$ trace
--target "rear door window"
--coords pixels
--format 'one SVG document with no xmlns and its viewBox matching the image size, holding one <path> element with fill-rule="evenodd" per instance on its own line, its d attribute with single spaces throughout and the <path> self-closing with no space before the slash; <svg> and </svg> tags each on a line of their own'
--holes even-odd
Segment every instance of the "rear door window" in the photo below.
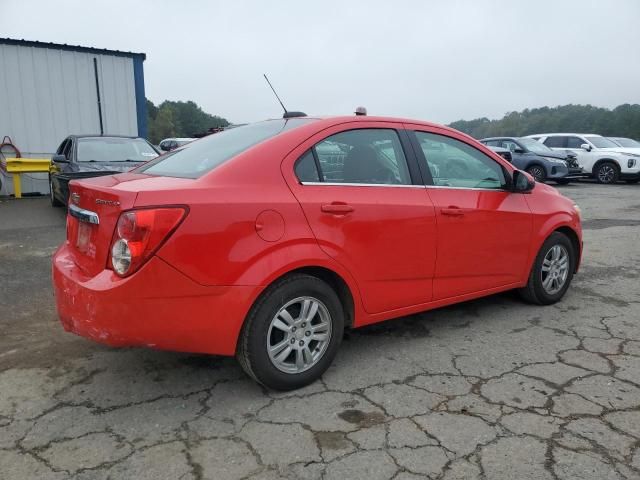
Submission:
<svg viewBox="0 0 640 480">
<path fill-rule="evenodd" d="M 294 167 L 296 176 L 300 182 L 319 182 L 320 178 L 314 157 L 314 154 L 312 150 L 308 150 L 303 156 L 298 159 Z"/>
<path fill-rule="evenodd" d="M 584 140 L 578 137 L 573 136 L 569 136 L 568 138 L 567 136 L 567 141 L 566 148 L 576 149 L 580 149 L 582 144 L 586 143 Z"/>
<path fill-rule="evenodd" d="M 548 147 L 553 148 L 567 148 L 566 145 L 566 137 L 564 136 L 550 136 L 545 139 L 543 143 Z"/>
<path fill-rule="evenodd" d="M 314 146 L 311 150 L 301 157 L 297 166 L 300 170 L 296 169 L 296 173 L 301 181 L 302 165 L 307 165 L 309 169 L 313 168 L 311 161 L 315 162 L 316 170 L 321 181 L 333 183 L 381 185 L 408 185 L 412 183 L 403 149 L 397 132 L 392 129 L 374 128 L 376 129 L 358 129 L 341 132 L 328 137 Z"/>
</svg>

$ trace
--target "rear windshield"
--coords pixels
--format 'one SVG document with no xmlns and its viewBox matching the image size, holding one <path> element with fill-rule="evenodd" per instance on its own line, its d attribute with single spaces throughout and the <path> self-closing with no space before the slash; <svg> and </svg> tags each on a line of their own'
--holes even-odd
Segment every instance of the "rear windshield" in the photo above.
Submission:
<svg viewBox="0 0 640 480">
<path fill-rule="evenodd" d="M 150 162 L 137 171 L 151 175 L 190 178 L 198 178 L 226 161 L 257 144 L 275 136 L 284 131 L 297 127 L 315 120 L 308 118 L 269 120 L 234 128 L 210 135 L 191 144 L 186 148 L 172 152 L 154 161 Z"/>
</svg>

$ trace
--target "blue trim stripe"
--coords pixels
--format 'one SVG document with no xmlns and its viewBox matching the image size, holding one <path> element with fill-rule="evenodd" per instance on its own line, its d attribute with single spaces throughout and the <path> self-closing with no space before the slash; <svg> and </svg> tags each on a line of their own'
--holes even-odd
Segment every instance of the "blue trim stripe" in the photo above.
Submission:
<svg viewBox="0 0 640 480">
<path fill-rule="evenodd" d="M 133 57 L 134 81 L 136 104 L 137 115 L 138 137 L 147 138 L 147 112 L 144 79 L 143 63 L 144 57 L 140 56 Z"/>
</svg>

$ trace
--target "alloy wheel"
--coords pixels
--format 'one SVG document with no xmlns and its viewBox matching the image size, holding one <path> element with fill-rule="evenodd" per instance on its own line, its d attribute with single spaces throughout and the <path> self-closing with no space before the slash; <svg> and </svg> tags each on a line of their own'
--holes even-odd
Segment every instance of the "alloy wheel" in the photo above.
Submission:
<svg viewBox="0 0 640 480">
<path fill-rule="evenodd" d="M 323 302 L 316 298 L 308 296 L 293 299 L 280 308 L 272 319 L 268 329 L 266 345 L 269 358 L 274 366 L 280 371 L 291 374 L 296 374 L 306 371 L 318 363 L 326 351 L 331 339 L 332 329 L 332 323 L 329 311 Z"/>
<path fill-rule="evenodd" d="M 606 164 L 600 167 L 598 171 L 598 179 L 603 183 L 611 183 L 615 177 L 615 171 L 613 166 Z"/>
<path fill-rule="evenodd" d="M 541 269 L 542 285 L 546 293 L 553 295 L 559 292 L 565 284 L 569 273 L 569 254 L 566 248 L 562 245 L 557 244 L 550 248 L 544 258 Z"/>
<path fill-rule="evenodd" d="M 540 182 L 544 180 L 545 175 L 544 171 L 542 167 L 536 166 L 529 168 L 529 173 L 534 177 L 535 181 L 536 181 Z"/>
</svg>

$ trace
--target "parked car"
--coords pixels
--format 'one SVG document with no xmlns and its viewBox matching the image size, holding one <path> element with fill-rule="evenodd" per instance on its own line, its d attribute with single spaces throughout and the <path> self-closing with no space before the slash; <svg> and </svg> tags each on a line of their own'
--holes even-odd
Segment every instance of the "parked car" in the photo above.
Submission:
<svg viewBox="0 0 640 480">
<path fill-rule="evenodd" d="M 575 155 L 554 151 L 539 142 L 529 138 L 507 137 L 492 137 L 479 140 L 484 144 L 490 147 L 502 147 L 511 152 L 512 162 L 516 168 L 526 171 L 534 177 L 536 181 L 543 182 L 547 180 L 552 180 L 560 184 L 565 184 L 585 176 L 583 169 L 578 165 Z"/>
<path fill-rule="evenodd" d="M 553 304 L 563 297 L 580 262 L 582 247 L 579 207 L 552 187 L 538 183 L 480 143 L 455 130 L 420 121 L 361 116 L 346 117 L 277 119 L 246 125 L 208 136 L 184 149 L 160 157 L 128 173 L 71 182 L 72 201 L 69 205 L 67 239 L 53 255 L 53 279 L 57 309 L 64 329 L 111 346 L 149 346 L 160 349 L 236 356 L 245 371 L 260 383 L 274 389 L 295 389 L 315 381 L 331 365 L 345 330 L 513 289 L 533 304 Z"/>
<path fill-rule="evenodd" d="M 640 143 L 636 140 L 630 138 L 620 137 L 606 137 L 612 141 L 619 146 L 628 149 L 632 149 L 636 153 L 640 153 Z"/>
<path fill-rule="evenodd" d="M 158 146 L 160 150 L 167 152 L 183 146 L 198 139 L 195 138 L 168 138 L 161 141 Z"/>
<path fill-rule="evenodd" d="M 487 145 L 489 148 L 500 156 L 507 161 L 511 163 L 512 161 L 512 155 L 509 149 L 491 145 Z"/>
<path fill-rule="evenodd" d="M 71 179 L 94 177 L 128 171 L 158 156 L 158 151 L 148 142 L 144 138 L 110 135 L 70 135 L 61 143 L 56 152 L 52 157 L 49 175 L 50 197 L 52 206 L 62 206 L 68 203 L 69 193 L 68 184 Z"/>
<path fill-rule="evenodd" d="M 574 152 L 577 156 L 578 162 L 584 171 L 600 183 L 607 184 L 613 184 L 621 179 L 631 183 L 637 183 L 640 179 L 640 154 L 632 149 L 621 147 L 612 141 L 599 135 L 589 134 L 553 133 L 547 134 L 529 135 L 534 139 L 557 151 L 567 151 Z"/>
</svg>

